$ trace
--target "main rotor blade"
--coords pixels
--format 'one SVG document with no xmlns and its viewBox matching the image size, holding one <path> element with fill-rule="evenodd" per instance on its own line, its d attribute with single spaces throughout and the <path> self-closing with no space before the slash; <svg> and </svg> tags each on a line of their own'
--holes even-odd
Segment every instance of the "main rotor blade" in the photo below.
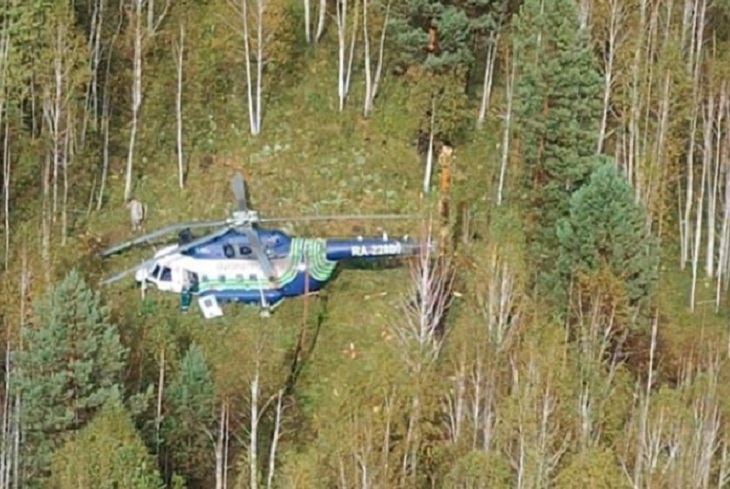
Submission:
<svg viewBox="0 0 730 489">
<path fill-rule="evenodd" d="M 106 257 L 117 253 L 135 245 L 151 241 L 153 239 L 178 230 L 188 228 L 192 229 L 197 228 L 212 227 L 225 225 L 227 221 L 207 221 L 203 222 L 199 222 L 183 223 L 174 225 L 170 225 L 156 231 L 119 244 L 105 250 L 101 254 L 102 257 Z"/>
<path fill-rule="evenodd" d="M 101 282 L 102 285 L 107 285 L 117 281 L 132 273 L 136 272 L 139 268 L 144 268 L 159 261 L 160 260 L 176 253 L 181 253 L 195 247 L 206 243 L 211 240 L 223 235 L 229 231 L 230 227 L 225 227 L 215 232 L 199 238 L 162 254 L 148 259 L 137 265 L 106 279 Z"/>
<path fill-rule="evenodd" d="M 252 250 L 257 257 L 265 274 L 266 274 L 270 281 L 276 280 L 276 273 L 270 261 L 263 248 L 256 231 L 250 227 L 246 227 L 244 230 L 248 238 Z"/>
<path fill-rule="evenodd" d="M 241 172 L 236 172 L 232 180 L 231 185 L 232 190 L 237 203 L 238 211 L 244 211 L 248 210 L 246 200 L 246 195 L 244 181 Z"/>
<path fill-rule="evenodd" d="M 345 214 L 341 215 L 321 215 L 301 216 L 266 218 L 259 219 L 260 222 L 282 222 L 305 221 L 345 220 L 397 220 L 401 219 L 405 220 L 416 219 L 422 219 L 422 216 L 416 215 L 392 214 L 366 214 L 362 215 L 352 214 Z"/>
</svg>

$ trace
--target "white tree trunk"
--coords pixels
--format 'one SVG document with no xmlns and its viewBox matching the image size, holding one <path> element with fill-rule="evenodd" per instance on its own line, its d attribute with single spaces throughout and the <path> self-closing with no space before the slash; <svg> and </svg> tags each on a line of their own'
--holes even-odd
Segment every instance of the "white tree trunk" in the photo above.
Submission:
<svg viewBox="0 0 730 489">
<path fill-rule="evenodd" d="M 429 136 L 429 142 L 424 173 L 423 188 L 423 193 L 427 195 L 430 191 L 431 181 L 433 169 L 434 145 L 434 141 L 435 109 L 435 102 L 432 98 L 432 105 Z"/>
<path fill-rule="evenodd" d="M 355 3 L 354 19 L 352 26 L 352 37 L 350 45 L 349 57 L 346 56 L 347 18 L 347 6 L 348 0 L 341 0 L 337 2 L 336 19 L 338 39 L 338 86 L 339 108 L 340 112 L 344 110 L 346 98 L 349 92 L 350 83 L 358 25 L 359 1 Z"/>
<path fill-rule="evenodd" d="M 707 234 L 707 240 L 705 262 L 705 273 L 708 278 L 714 278 L 715 270 L 715 259 L 717 198 L 719 190 L 719 182 L 720 168 L 718 156 L 718 143 L 721 139 L 715 137 L 715 129 L 719 127 L 717 116 L 722 108 L 716 106 L 714 93 L 710 93 L 707 101 L 703 126 L 703 164 L 708 164 L 708 176 L 707 183 L 708 187 Z"/>
<path fill-rule="evenodd" d="M 700 194 L 697 200 L 696 222 L 693 251 L 692 264 L 692 278 L 690 302 L 690 310 L 695 311 L 699 258 L 701 246 L 702 225 L 704 206 L 704 198 L 708 169 L 707 167 L 709 163 L 703 161 L 701 181 L 700 184 Z"/>
<path fill-rule="evenodd" d="M 604 82 L 603 105 L 602 113 L 597 146 L 597 154 L 602 152 L 606 137 L 610 107 L 611 96 L 614 82 L 614 63 L 616 50 L 620 41 L 619 36 L 620 29 L 623 24 L 623 3 L 619 0 L 610 0 L 609 7 L 609 16 L 608 41 L 606 51 L 604 54 Z"/>
<path fill-rule="evenodd" d="M 261 125 L 262 76 L 263 70 L 263 17 L 265 0 L 256 0 L 256 11 L 257 15 L 256 22 L 256 75 L 255 80 L 252 72 L 251 63 L 251 42 L 249 34 L 249 25 L 248 4 L 249 0 L 237 0 L 237 4 L 233 0 L 232 4 L 237 11 L 240 18 L 244 48 L 247 97 L 248 107 L 250 135 L 255 136 L 260 135 Z"/>
<path fill-rule="evenodd" d="M 134 155 L 138 124 L 139 112 L 142 100 L 142 44 L 143 40 L 142 15 L 142 7 L 144 0 L 135 0 L 135 12 L 132 20 L 134 24 L 134 51 L 132 79 L 132 106 L 131 104 L 132 118 L 129 139 L 124 192 L 124 200 L 127 201 L 132 198 L 132 183 Z"/>
<path fill-rule="evenodd" d="M 482 90 L 482 94 L 479 112 L 477 120 L 477 127 L 482 129 L 490 105 L 491 95 L 493 84 L 493 78 L 497 55 L 497 50 L 500 34 L 499 29 L 496 32 L 490 33 L 487 50 L 483 85 Z"/>
<path fill-rule="evenodd" d="M 179 43 L 175 49 L 176 53 L 177 82 L 176 105 L 177 137 L 178 180 L 180 190 L 184 189 L 184 165 L 183 142 L 183 126 L 182 103 L 183 81 L 184 53 L 185 31 L 185 26 L 181 23 L 179 29 Z"/>
<path fill-rule="evenodd" d="M 11 164 L 9 137 L 9 130 L 7 123 L 0 125 L 0 128 L 4 128 L 3 149 L 3 189 L 4 211 L 4 232 L 5 238 L 4 249 L 4 269 L 7 271 L 9 265 L 10 247 L 10 235 L 11 235 L 9 214 L 10 212 L 10 196 Z"/>
<path fill-rule="evenodd" d="M 304 16 L 304 23 L 305 39 L 307 44 L 311 44 L 312 39 L 311 38 L 311 9 L 310 0 L 303 0 Z"/>
<path fill-rule="evenodd" d="M 101 42 L 106 0 L 96 0 L 93 7 L 88 44 L 88 50 L 90 54 L 90 75 L 85 97 L 85 109 L 82 124 L 82 128 L 80 136 L 80 143 L 81 147 L 85 146 L 87 132 L 89 120 L 91 118 L 92 130 L 98 130 L 98 114 L 99 102 L 98 91 L 99 69 L 101 61 Z"/>
<path fill-rule="evenodd" d="M 323 34 L 326 15 L 327 0 L 319 0 L 319 12 L 317 28 L 315 38 L 315 42 L 318 42 Z"/>
<path fill-rule="evenodd" d="M 258 471 L 258 434 L 259 412 L 258 400 L 259 394 L 259 377 L 260 373 L 257 365 L 253 378 L 250 383 L 250 427 L 249 452 L 250 489 L 258 489 L 259 474 Z"/>
<path fill-rule="evenodd" d="M 284 392 L 283 389 L 278 392 L 276 409 L 275 414 L 274 430 L 272 442 L 270 450 L 268 471 L 267 478 L 267 489 L 271 489 L 273 486 L 276 464 L 275 465 L 278 445 L 281 429 L 281 420 L 283 409 L 282 402 L 283 404 L 283 396 Z"/>
<path fill-rule="evenodd" d="M 509 64 L 509 72 L 506 84 L 506 102 L 507 104 L 503 123 L 501 157 L 500 168 L 497 191 L 497 206 L 501 205 L 503 201 L 504 190 L 506 177 L 506 172 L 509 161 L 510 153 L 511 130 L 514 93 L 517 60 L 513 52 Z"/>
<path fill-rule="evenodd" d="M 373 103 L 378 91 L 380 81 L 382 74 L 382 70 L 384 55 L 384 51 L 387 28 L 389 17 L 391 1 L 389 0 L 386 6 L 386 10 L 381 33 L 377 66 L 374 74 L 371 78 L 371 67 L 370 46 L 368 26 L 368 4 L 369 0 L 363 0 L 363 19 L 364 43 L 365 83 L 365 100 L 363 113 L 364 117 L 368 117 L 373 107 Z"/>
</svg>

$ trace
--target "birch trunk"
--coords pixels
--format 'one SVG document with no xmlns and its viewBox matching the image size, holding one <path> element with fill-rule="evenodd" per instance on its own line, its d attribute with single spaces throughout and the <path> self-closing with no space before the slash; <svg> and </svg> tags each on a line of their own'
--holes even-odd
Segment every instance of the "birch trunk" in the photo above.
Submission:
<svg viewBox="0 0 730 489">
<path fill-rule="evenodd" d="M 728 100 L 727 85 L 722 96 L 726 102 L 725 109 L 721 111 L 724 120 L 725 130 L 722 138 L 723 142 L 717 164 L 721 167 L 724 177 L 724 193 L 722 227 L 721 227 L 716 287 L 716 312 L 718 311 L 721 303 L 721 292 L 729 274 L 730 250 L 730 104 Z"/>
<path fill-rule="evenodd" d="M 610 0 L 609 7 L 609 19 L 607 47 L 604 56 L 604 82 L 603 105 L 597 145 L 597 153 L 602 153 L 605 142 L 608 124 L 608 117 L 610 109 L 611 96 L 614 82 L 614 66 L 616 51 L 619 44 L 619 32 L 622 25 L 624 16 L 623 5 L 620 0 Z"/>
<path fill-rule="evenodd" d="M 707 278 L 714 278 L 715 270 L 715 259 L 717 198 L 719 187 L 720 166 L 717 156 L 718 149 L 715 134 L 717 123 L 717 114 L 721 112 L 721 107 L 716 106 L 715 95 L 711 93 L 707 101 L 703 126 L 703 165 L 708 165 L 707 193 L 708 197 L 707 224 L 707 237 L 705 263 L 705 274 Z"/>
<path fill-rule="evenodd" d="M 139 115 L 142 99 L 142 51 L 143 36 L 142 17 L 142 5 L 144 0 L 134 0 L 135 4 L 135 10 L 132 21 L 134 28 L 134 52 L 132 78 L 132 102 L 131 106 L 132 118 L 129 139 L 124 192 L 124 200 L 127 201 L 132 198 L 132 185 L 133 165 Z"/>
<path fill-rule="evenodd" d="M 9 137 L 9 128 L 7 122 L 0 127 L 4 127 L 3 150 L 3 189 L 4 211 L 4 230 L 5 238 L 4 249 L 4 269 L 7 271 L 9 265 L 10 247 L 10 233 L 11 233 L 9 216 L 10 212 L 10 195 L 11 163 Z"/>
<path fill-rule="evenodd" d="M 159 448 L 161 441 L 160 430 L 162 419 L 162 412 L 164 391 L 165 379 L 165 349 L 163 346 L 160 350 L 160 354 L 158 378 L 157 401 L 155 423 L 156 455 L 159 455 Z"/>
<path fill-rule="evenodd" d="M 226 401 L 221 401 L 221 408 L 218 435 L 215 444 L 215 469 L 216 489 L 226 489 L 226 479 L 225 475 L 227 462 L 226 458 L 227 432 L 226 432 L 228 412 L 228 405 Z"/>
<path fill-rule="evenodd" d="M 66 117 L 66 130 L 64 140 L 62 175 L 63 185 L 63 191 L 61 207 L 61 246 L 65 246 L 68 235 L 68 204 L 69 190 L 68 167 L 72 161 L 75 152 L 74 141 L 74 123 L 72 115 L 69 112 Z"/>
<path fill-rule="evenodd" d="M 111 40 L 106 63 L 102 100 L 101 128 L 103 136 L 102 161 L 100 184 L 96 207 L 97 211 L 101 209 L 106 185 L 109 163 L 109 141 L 110 137 L 109 128 L 109 122 L 111 117 L 110 102 L 110 95 L 111 63 L 114 51 L 113 48 L 120 33 L 122 28 L 123 16 L 120 15 L 116 30 Z"/>
<path fill-rule="evenodd" d="M 327 0 L 319 0 L 319 11 L 317 28 L 315 38 L 315 42 L 319 41 L 324 31 L 325 20 L 326 16 L 327 6 Z"/>
<path fill-rule="evenodd" d="M 424 194 L 428 194 L 430 191 L 431 181 L 433 169 L 434 145 L 435 123 L 435 113 L 436 111 L 435 100 L 432 96 L 432 102 L 430 126 L 429 138 L 429 142 L 425 165 L 423 185 L 423 190 Z"/>
<path fill-rule="evenodd" d="M 177 136 L 178 181 L 180 190 L 184 189 L 184 166 L 183 143 L 183 125 L 182 104 L 184 53 L 185 31 L 185 26 L 181 23 L 179 29 L 179 42 L 175 48 L 176 54 L 177 81 L 176 104 Z"/>
<path fill-rule="evenodd" d="M 258 404 L 259 398 L 259 378 L 260 372 L 257 364 L 254 375 L 250 383 L 250 426 L 249 453 L 250 489 L 258 489 L 259 474 L 258 471 L 258 436 L 259 408 Z"/>
<path fill-rule="evenodd" d="M 264 6 L 265 0 L 256 0 L 256 11 L 257 15 L 256 24 L 256 76 L 254 81 L 251 65 L 252 61 L 251 54 L 251 43 L 249 29 L 248 0 L 238 0 L 238 4 L 232 3 L 240 18 L 244 48 L 247 98 L 248 107 L 250 135 L 255 136 L 260 135 L 261 125 L 261 114 L 263 60 L 263 22 Z"/>
<path fill-rule="evenodd" d="M 496 58 L 497 58 L 497 49 L 500 35 L 499 28 L 494 32 L 490 32 L 487 49 L 483 84 L 482 89 L 482 94 L 477 121 L 477 127 L 481 129 L 483 127 L 490 104 Z"/>
<path fill-rule="evenodd" d="M 377 95 L 382 72 L 385 42 L 390 10 L 391 1 L 389 0 L 387 4 L 381 33 L 377 65 L 375 71 L 374 76 L 371 77 L 371 67 L 369 34 L 367 21 L 368 17 L 368 13 L 367 9 L 369 0 L 363 0 L 363 15 L 364 45 L 365 79 L 366 83 L 365 88 L 365 101 L 363 113 L 364 117 L 368 117 L 373 107 L 374 100 Z M 352 58 L 352 51 L 350 57 Z"/>
<path fill-rule="evenodd" d="M 501 205 L 504 199 L 504 192 L 507 168 L 510 156 L 510 148 L 512 125 L 514 91 L 516 76 L 516 60 L 513 54 L 511 58 L 508 79 L 506 83 L 506 107 L 502 131 L 502 142 L 500 168 L 497 190 L 497 206 Z"/>
<path fill-rule="evenodd" d="M 344 109 L 346 99 L 349 92 L 351 71 L 354 55 L 354 48 L 356 40 L 358 21 L 359 2 L 355 3 L 354 19 L 352 26 L 352 38 L 350 48 L 349 59 L 346 59 L 347 14 L 347 8 L 348 0 L 341 0 L 337 2 L 336 18 L 338 41 L 338 86 L 339 110 L 341 113 Z"/>
<path fill-rule="evenodd" d="M 696 296 L 698 272 L 699 261 L 699 257 L 701 246 L 701 239 L 705 188 L 706 188 L 705 181 L 707 177 L 707 165 L 703 163 L 700 187 L 700 194 L 697 203 L 696 222 L 693 251 L 692 266 L 692 278 L 690 302 L 690 310 L 694 313 L 696 302 Z"/>
<path fill-rule="evenodd" d="M 281 420 L 283 408 L 282 404 L 284 391 L 283 389 L 278 392 L 276 409 L 275 413 L 274 430 L 269 457 L 269 464 L 267 478 L 267 489 L 272 489 L 275 474 L 277 450 L 281 429 Z"/>
<path fill-rule="evenodd" d="M 631 66 L 630 101 L 628 128 L 628 145 L 625 164 L 628 181 L 638 189 L 635 180 L 635 167 L 637 158 L 640 134 L 640 121 L 642 100 L 641 95 L 641 82 L 640 77 L 643 58 L 642 55 L 644 51 L 644 37 L 647 30 L 647 14 L 648 4 L 647 0 L 640 0 L 639 11 L 639 25 L 636 32 L 637 39 L 633 59 Z"/>
<path fill-rule="evenodd" d="M 106 0 L 96 0 L 93 7 L 88 44 L 87 48 L 90 54 L 90 75 L 85 97 L 84 107 L 85 107 L 80 138 L 80 144 L 82 148 L 85 146 L 87 131 L 90 118 L 93 131 L 98 130 L 99 123 L 98 118 L 99 100 L 98 91 L 99 69 L 101 61 L 101 43 Z"/>
<path fill-rule="evenodd" d="M 706 0 L 695 0 L 695 6 L 688 12 L 688 3 L 685 4 L 685 17 L 690 14 L 692 27 L 690 43 L 689 69 L 692 75 L 693 84 L 692 89 L 692 109 L 690 122 L 689 145 L 687 153 L 687 177 L 685 203 L 685 209 L 683 221 L 685 226 L 684 241 L 682 248 L 682 268 L 683 270 L 689 257 L 691 237 L 691 216 L 694 197 L 694 160 L 695 154 L 697 125 L 701 101 L 700 85 L 701 79 L 701 67 L 703 56 L 704 33 Z"/>
<path fill-rule="evenodd" d="M 311 44 L 312 41 L 311 36 L 311 9 L 310 0 L 303 0 L 304 16 L 304 24 L 305 40 L 307 44 Z"/>
</svg>

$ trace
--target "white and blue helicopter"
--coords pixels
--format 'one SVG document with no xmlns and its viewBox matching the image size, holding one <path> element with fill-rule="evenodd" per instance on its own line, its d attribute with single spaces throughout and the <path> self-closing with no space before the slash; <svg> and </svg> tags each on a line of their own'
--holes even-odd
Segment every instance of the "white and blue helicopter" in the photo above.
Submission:
<svg viewBox="0 0 730 489">
<path fill-rule="evenodd" d="M 178 232 L 178 242 L 160 249 L 152 258 L 102 281 L 104 285 L 113 283 L 132 273 L 143 291 L 151 284 L 158 290 L 180 295 L 182 309 L 187 310 L 193 297 L 197 297 L 201 311 L 206 318 L 222 316 L 221 303 L 233 302 L 259 306 L 262 316 L 266 316 L 285 299 L 318 293 L 332 277 L 338 262 L 353 259 L 370 259 L 416 255 L 431 247 L 431 243 L 423 243 L 409 239 L 390 239 L 386 235 L 376 238 L 341 239 L 292 237 L 280 229 L 267 229 L 257 226 L 261 223 L 328 220 L 401 219 L 418 219 L 418 216 L 393 214 L 377 215 L 347 215 L 262 218 L 247 206 L 244 181 L 241 173 L 235 173 L 231 186 L 238 208 L 226 220 L 175 224 L 115 246 L 102 252 L 102 257 L 109 257 L 133 246 L 146 243 L 174 232 Z M 191 229 L 220 228 L 199 238 L 193 237 Z"/>
</svg>

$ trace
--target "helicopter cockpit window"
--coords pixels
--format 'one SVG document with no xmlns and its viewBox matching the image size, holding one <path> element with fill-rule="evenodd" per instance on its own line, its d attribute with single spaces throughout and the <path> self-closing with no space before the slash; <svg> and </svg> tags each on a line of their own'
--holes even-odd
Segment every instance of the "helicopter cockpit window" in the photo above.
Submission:
<svg viewBox="0 0 730 489">
<path fill-rule="evenodd" d="M 158 265 L 156 265 L 151 273 L 151 277 L 155 279 L 157 279 L 160 271 L 160 266 Z"/>
<path fill-rule="evenodd" d="M 163 281 L 170 281 L 172 280 L 171 273 L 171 269 L 168 267 L 164 267 L 160 275 L 160 280 Z"/>
<path fill-rule="evenodd" d="M 229 244 L 224 244 L 223 249 L 224 255 L 228 258 L 232 258 L 235 256 L 235 252 L 233 246 Z"/>
</svg>

